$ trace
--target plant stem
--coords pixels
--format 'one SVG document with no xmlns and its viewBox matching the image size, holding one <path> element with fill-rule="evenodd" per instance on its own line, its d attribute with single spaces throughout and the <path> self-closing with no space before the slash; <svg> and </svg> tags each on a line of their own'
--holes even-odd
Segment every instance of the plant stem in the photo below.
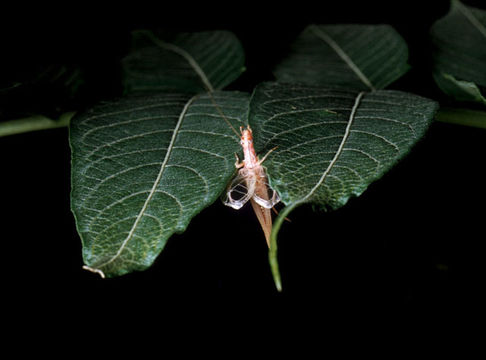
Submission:
<svg viewBox="0 0 486 360">
<path fill-rule="evenodd" d="M 277 256 L 277 236 L 281 226 L 287 215 L 298 205 L 297 201 L 296 203 L 287 206 L 281 210 L 275 221 L 273 225 L 270 239 L 269 260 L 270 265 L 275 285 L 278 291 L 281 292 L 282 290 L 282 285 Z"/>
<path fill-rule="evenodd" d="M 41 130 L 50 129 L 68 126 L 71 119 L 74 116 L 75 112 L 65 112 L 56 120 L 51 119 L 42 115 L 36 115 L 24 118 L 11 120 L 3 122 L 0 122 L 0 137 L 34 131 Z"/>
<path fill-rule="evenodd" d="M 473 110 L 469 109 L 455 108 L 441 108 L 436 115 L 435 119 L 441 122 L 474 127 L 486 129 L 486 111 Z"/>
</svg>

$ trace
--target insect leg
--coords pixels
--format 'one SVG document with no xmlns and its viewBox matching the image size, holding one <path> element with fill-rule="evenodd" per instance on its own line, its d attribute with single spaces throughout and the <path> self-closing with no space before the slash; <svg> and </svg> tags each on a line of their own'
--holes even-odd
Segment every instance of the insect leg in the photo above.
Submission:
<svg viewBox="0 0 486 360">
<path fill-rule="evenodd" d="M 241 163 L 237 153 L 235 153 L 236 162 L 235 163 L 235 167 L 238 169 L 242 168 L 244 166 L 244 162 L 242 160 Z"/>
<path fill-rule="evenodd" d="M 278 146 L 275 146 L 275 147 L 269 150 L 264 156 L 260 161 L 259 159 L 259 164 L 262 164 L 271 152 L 272 152 L 278 148 Z"/>
</svg>

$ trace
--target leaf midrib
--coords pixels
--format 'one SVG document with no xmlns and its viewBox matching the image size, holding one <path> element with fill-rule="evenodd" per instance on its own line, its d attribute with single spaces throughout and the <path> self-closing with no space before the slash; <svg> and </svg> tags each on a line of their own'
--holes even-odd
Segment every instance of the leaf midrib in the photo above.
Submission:
<svg viewBox="0 0 486 360">
<path fill-rule="evenodd" d="M 167 151 L 156 179 L 152 187 L 127 236 L 122 243 L 116 254 L 106 261 L 94 267 L 86 267 L 87 269 L 98 273 L 103 277 L 105 277 L 101 268 L 104 267 L 113 262 L 120 257 L 129 242 L 133 237 L 140 221 L 151 201 L 161 180 L 171 154 L 182 123 L 188 108 L 198 96 L 197 94 L 187 102 L 182 110 L 173 132 Z M 194 71 L 200 78 L 201 81 L 209 93 L 213 93 L 214 89 L 205 73 L 196 61 L 192 55 L 180 47 L 170 43 L 165 42 L 156 37 L 153 33 L 144 30 L 144 34 L 156 45 L 162 48 L 173 52 L 181 56 L 187 61 Z"/>
<path fill-rule="evenodd" d="M 457 8 L 470 22 L 486 39 L 486 27 L 479 22 L 477 18 L 473 15 L 471 11 L 459 1 L 454 1 L 455 6 L 457 6 Z"/>
<path fill-rule="evenodd" d="M 96 268 L 90 270 L 100 273 L 104 278 L 101 268 L 106 266 L 120 257 L 129 242 L 133 237 L 140 221 L 142 218 L 154 195 L 169 161 L 172 151 L 182 123 L 189 107 L 198 96 L 196 95 L 187 102 L 182 110 L 173 132 L 167 151 L 158 174 L 144 204 L 138 214 L 133 225 L 124 241 L 122 243 L 116 254 L 106 261 L 96 266 Z"/>
<path fill-rule="evenodd" d="M 365 92 L 360 92 L 356 97 L 353 107 L 351 111 L 347 125 L 340 144 L 332 160 L 319 180 L 309 193 L 300 199 L 290 204 L 286 204 L 287 206 L 281 210 L 278 216 L 275 220 L 270 239 L 270 243 L 269 260 L 275 284 L 278 290 L 281 291 L 282 287 L 277 258 L 277 235 L 283 222 L 293 209 L 309 200 L 315 192 L 325 180 L 342 153 L 345 144 L 351 132 L 351 128 L 354 122 L 356 112 L 360 104 L 362 98 Z"/>
<path fill-rule="evenodd" d="M 311 25 L 310 29 L 318 38 L 322 40 L 330 46 L 336 53 L 347 65 L 358 77 L 364 84 L 370 88 L 370 90 L 375 91 L 375 88 L 371 82 L 362 72 L 358 67 L 340 46 L 326 33 L 316 25 Z"/>
<path fill-rule="evenodd" d="M 148 31 L 142 32 L 156 45 L 162 48 L 173 52 L 183 57 L 189 64 L 200 78 L 204 86 L 210 93 L 214 92 L 214 89 L 211 83 L 205 73 L 196 61 L 192 55 L 182 48 L 178 46 L 171 43 L 166 42 L 156 37 L 153 33 Z"/>
<path fill-rule="evenodd" d="M 293 204 L 294 206 L 298 204 L 304 203 L 313 196 L 313 195 L 322 184 L 325 180 L 339 158 L 342 153 L 345 144 L 351 132 L 351 128 L 354 122 L 356 112 L 361 102 L 361 100 L 365 92 L 360 92 L 356 97 L 351 111 L 343 137 L 339 146 L 333 158 L 328 166 L 323 173 L 319 180 L 309 192 L 309 193 L 297 201 Z"/>
</svg>

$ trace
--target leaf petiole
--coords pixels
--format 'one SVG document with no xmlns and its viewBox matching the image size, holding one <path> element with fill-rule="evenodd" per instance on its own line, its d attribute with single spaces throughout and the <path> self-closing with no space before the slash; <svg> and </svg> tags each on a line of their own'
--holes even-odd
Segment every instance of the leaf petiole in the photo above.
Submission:
<svg viewBox="0 0 486 360">
<path fill-rule="evenodd" d="M 41 115 L 34 115 L 29 117 L 5 121 L 6 122 L 0 122 L 0 137 L 5 136 L 19 134 L 34 131 L 58 128 L 63 127 L 67 127 L 75 113 L 76 112 L 66 112 L 61 115 L 58 120 L 51 119 L 45 116 Z"/>
<path fill-rule="evenodd" d="M 469 109 L 459 108 L 440 108 L 436 115 L 435 119 L 441 122 L 473 127 L 479 128 L 486 129 L 486 111 L 473 110 Z"/>
<path fill-rule="evenodd" d="M 287 206 L 280 211 L 277 217 L 274 222 L 270 238 L 269 261 L 274 282 L 277 289 L 280 293 L 282 290 L 282 285 L 277 256 L 277 236 L 281 226 L 283 222 L 290 213 L 290 212 L 300 203 L 296 202 Z"/>
</svg>

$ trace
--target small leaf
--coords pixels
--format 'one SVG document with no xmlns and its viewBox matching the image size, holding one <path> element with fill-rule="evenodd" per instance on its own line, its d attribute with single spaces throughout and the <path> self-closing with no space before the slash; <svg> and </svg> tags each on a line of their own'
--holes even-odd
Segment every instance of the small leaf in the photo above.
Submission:
<svg viewBox="0 0 486 360">
<path fill-rule="evenodd" d="M 473 82 L 461 80 L 458 80 L 453 76 L 449 74 L 439 73 L 434 73 L 433 75 L 435 80 L 437 84 L 441 89 L 446 94 L 455 98 L 460 101 L 472 101 L 481 102 L 486 104 L 486 98 L 482 95 L 480 90 L 477 85 Z"/>
<path fill-rule="evenodd" d="M 237 127 L 246 123 L 249 95 L 237 92 L 215 92 L 212 99 L 205 95 L 191 97 L 183 94 L 166 94 L 147 96 L 133 96 L 98 106 L 72 119 L 70 130 L 70 142 L 72 150 L 72 184 L 71 207 L 76 219 L 77 228 L 83 242 L 83 257 L 87 268 L 108 277 L 120 275 L 149 267 L 163 248 L 167 240 L 173 233 L 184 231 L 192 217 L 213 202 L 222 192 L 234 171 L 234 153 L 240 150 L 239 140 L 222 118 L 220 111 Z"/>
<path fill-rule="evenodd" d="M 337 86 L 350 89 L 365 90 L 383 89 L 407 72 L 409 68 L 407 63 L 408 55 L 408 48 L 401 36 L 389 25 L 310 25 L 301 33 L 292 45 L 290 54 L 275 68 L 275 75 L 278 81 L 290 83 L 299 83 L 317 86 Z"/>
<path fill-rule="evenodd" d="M 244 52 L 240 42 L 233 33 L 226 31 L 211 31 L 195 33 L 182 33 L 167 39 L 157 35 L 147 30 L 141 30 L 133 33 L 134 50 L 122 61 L 124 73 L 124 85 L 126 93 L 139 92 L 172 91 L 190 93 L 197 93 L 222 89 L 235 80 L 244 70 Z"/>
<path fill-rule="evenodd" d="M 486 11 L 467 6 L 456 0 L 452 0 L 449 14 L 434 23 L 431 29 L 431 36 L 434 47 L 433 55 L 434 63 L 434 78 L 441 89 L 447 94 L 461 101 L 475 101 L 485 103 L 484 89 L 486 84 Z"/>
<path fill-rule="evenodd" d="M 374 181 L 378 179 L 406 154 L 423 135 L 431 122 L 437 109 L 437 103 L 422 97 L 398 91 L 384 90 L 364 92 L 267 83 L 256 88 L 250 104 L 249 122 L 254 130 L 254 138 L 258 140 L 257 149 L 277 148 L 265 163 L 271 186 L 278 191 L 285 206 L 275 221 L 272 233 L 271 262 L 277 286 L 280 287 L 276 254 L 276 236 L 285 217 L 296 207 L 302 204 L 311 203 L 323 208 L 336 209 L 346 204 L 350 197 L 359 195 Z"/>
</svg>

